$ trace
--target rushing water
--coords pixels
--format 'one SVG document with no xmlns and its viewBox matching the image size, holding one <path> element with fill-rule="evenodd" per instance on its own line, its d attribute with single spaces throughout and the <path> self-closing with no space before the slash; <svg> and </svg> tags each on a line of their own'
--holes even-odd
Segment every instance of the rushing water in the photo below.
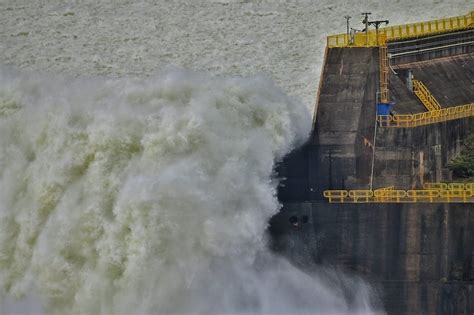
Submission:
<svg viewBox="0 0 474 315">
<path fill-rule="evenodd" d="M 19 73 L 4 69 L 0 73 L 0 287 L 4 301 L 1 310 L 5 313 L 21 310 L 34 313 L 79 314 L 167 314 L 171 313 L 224 314 L 371 313 L 370 290 L 360 281 L 326 271 L 307 274 L 268 252 L 265 232 L 269 218 L 280 209 L 276 194 L 277 181 L 273 169 L 275 163 L 306 138 L 310 130 L 311 118 L 305 106 L 287 96 L 269 81 L 262 78 L 210 77 L 206 75 L 171 68 L 147 79 L 69 78 L 65 77 Z M 10 302 L 22 296 L 33 302 L 27 307 Z"/>
<path fill-rule="evenodd" d="M 273 164 L 305 139 L 309 131 L 315 91 L 321 66 L 326 35 L 345 31 L 345 15 L 352 14 L 351 27 L 362 28 L 360 12 L 371 11 L 373 19 L 390 19 L 391 25 L 467 13 L 473 5 L 467 0 L 386 0 L 252 1 L 217 0 L 205 1 L 25 1 L 7 0 L 0 2 L 0 63 L 35 72 L 23 73 L 0 68 L 0 314 L 157 314 L 180 313 L 321 314 L 372 313 L 371 291 L 362 281 L 330 270 L 317 269 L 309 275 L 268 252 L 265 232 L 269 218 L 279 210 Z M 305 107 L 262 78 L 217 77 L 171 69 L 152 75 L 169 63 L 215 75 L 265 73 L 291 94 L 304 101 Z M 71 76 L 43 75 L 38 72 L 66 73 Z"/>
</svg>

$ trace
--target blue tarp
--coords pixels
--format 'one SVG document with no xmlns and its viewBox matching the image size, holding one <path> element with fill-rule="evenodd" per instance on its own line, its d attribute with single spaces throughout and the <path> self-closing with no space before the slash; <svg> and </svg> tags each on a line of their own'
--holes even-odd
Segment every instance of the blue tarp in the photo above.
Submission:
<svg viewBox="0 0 474 315">
<path fill-rule="evenodd" d="M 377 104 L 377 115 L 389 115 L 390 113 L 391 108 L 392 104 L 390 103 L 381 103 Z"/>
</svg>

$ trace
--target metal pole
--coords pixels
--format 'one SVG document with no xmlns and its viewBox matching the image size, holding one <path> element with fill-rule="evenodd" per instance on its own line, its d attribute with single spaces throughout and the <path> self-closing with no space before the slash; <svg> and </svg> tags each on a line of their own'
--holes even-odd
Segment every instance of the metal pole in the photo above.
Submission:
<svg viewBox="0 0 474 315">
<path fill-rule="evenodd" d="M 351 17 L 352 16 L 347 15 L 343 17 L 346 19 L 346 28 L 347 40 L 350 45 L 350 36 L 349 27 L 350 29 L 349 25 L 349 21 Z"/>
<path fill-rule="evenodd" d="M 367 46 L 368 44 L 368 28 L 369 24 L 368 17 L 371 13 L 372 12 L 364 12 L 361 14 L 365 16 L 365 17 L 363 21 L 363 22 L 365 25 L 366 44 Z"/>
<path fill-rule="evenodd" d="M 370 25 L 374 25 L 376 29 L 376 38 L 377 46 L 379 46 L 379 35 L 378 37 L 379 31 L 379 26 L 384 23 L 387 24 L 389 24 L 389 21 L 387 20 L 382 20 L 378 21 L 371 21 L 367 23 Z"/>
<path fill-rule="evenodd" d="M 376 30 L 376 43 L 378 47 L 379 45 L 379 41 L 378 34 L 379 24 L 377 24 L 379 23 L 375 24 Z"/>
<path fill-rule="evenodd" d="M 376 143 L 377 129 L 378 125 L 377 118 L 377 105 L 379 101 L 379 92 L 377 92 L 376 95 L 376 102 L 375 115 L 374 134 L 372 146 L 372 150 L 373 150 L 372 154 L 371 173 L 370 172 L 369 189 L 372 190 L 373 190 L 373 181 L 374 173 L 375 157 Z"/>
</svg>

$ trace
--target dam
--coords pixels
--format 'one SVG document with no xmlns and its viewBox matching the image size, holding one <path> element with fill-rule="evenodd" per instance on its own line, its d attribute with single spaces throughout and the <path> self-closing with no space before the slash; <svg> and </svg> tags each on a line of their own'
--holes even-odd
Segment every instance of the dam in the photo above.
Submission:
<svg viewBox="0 0 474 315">
<path fill-rule="evenodd" d="M 364 277 L 375 287 L 388 314 L 472 314 L 474 310 L 474 183 L 457 182 L 447 165 L 461 150 L 467 138 L 474 133 L 474 11 L 463 16 L 405 25 L 394 26 L 355 33 L 328 36 L 321 78 L 314 113 L 312 133 L 307 143 L 290 154 L 278 165 L 278 174 L 282 179 L 277 195 L 284 208 L 271 221 L 270 232 L 275 250 L 284 254 L 296 265 L 329 264 Z"/>
</svg>

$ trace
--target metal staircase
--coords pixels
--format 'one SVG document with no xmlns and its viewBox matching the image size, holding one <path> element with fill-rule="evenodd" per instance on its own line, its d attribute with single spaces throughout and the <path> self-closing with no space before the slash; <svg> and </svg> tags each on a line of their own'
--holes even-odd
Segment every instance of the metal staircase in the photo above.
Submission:
<svg viewBox="0 0 474 315">
<path fill-rule="evenodd" d="M 413 87 L 415 95 L 416 95 L 426 108 L 429 111 L 434 111 L 441 110 L 441 107 L 439 103 L 436 99 L 429 91 L 427 88 L 421 81 L 417 80 L 413 80 Z"/>
</svg>

